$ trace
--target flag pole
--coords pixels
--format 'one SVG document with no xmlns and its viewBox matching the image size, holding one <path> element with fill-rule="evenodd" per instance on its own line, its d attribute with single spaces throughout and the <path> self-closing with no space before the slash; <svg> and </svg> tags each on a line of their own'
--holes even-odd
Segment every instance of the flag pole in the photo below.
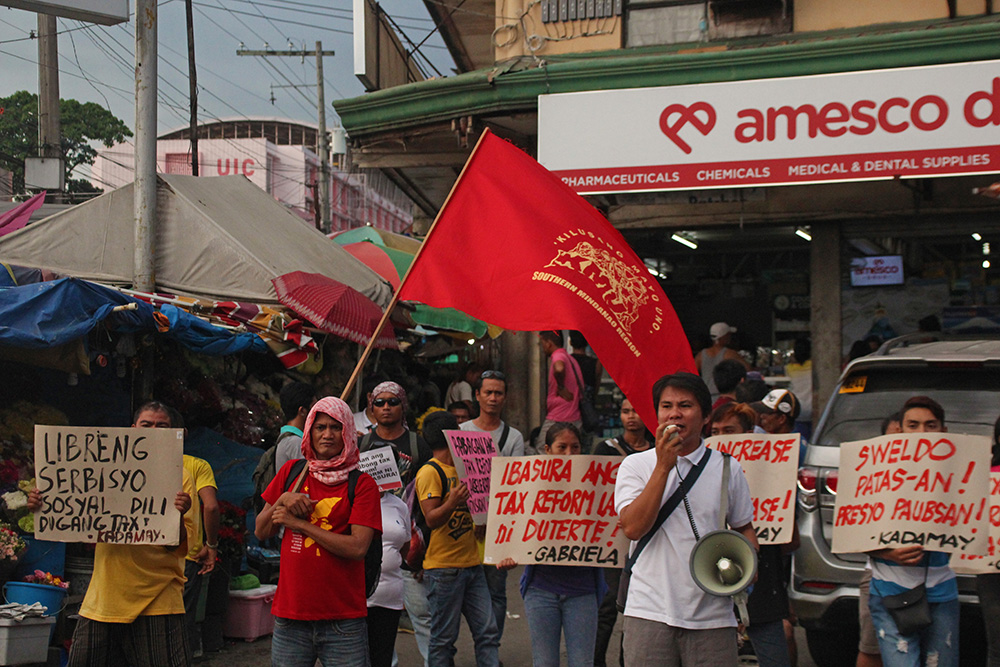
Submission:
<svg viewBox="0 0 1000 667">
<path fill-rule="evenodd" d="M 485 128 L 478 139 L 476 144 L 433 222 L 402 279 L 399 286 L 385 310 L 381 319 L 360 357 L 347 383 L 342 391 L 341 399 L 346 401 L 374 346 L 376 340 L 388 321 L 392 311 L 398 303 L 400 294 L 409 276 L 416 265 L 441 216 L 446 209 L 455 191 L 484 139 L 490 132 L 489 128 Z"/>
</svg>

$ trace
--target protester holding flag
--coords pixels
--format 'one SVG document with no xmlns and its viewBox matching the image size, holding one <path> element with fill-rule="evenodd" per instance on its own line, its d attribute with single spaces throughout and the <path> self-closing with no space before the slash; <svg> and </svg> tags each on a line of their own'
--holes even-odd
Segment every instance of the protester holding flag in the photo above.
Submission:
<svg viewBox="0 0 1000 667">
<path fill-rule="evenodd" d="M 530 632 L 534 667 L 560 667 L 560 636 L 564 636 L 569 667 L 592 667 L 594 662 L 594 647 L 597 631 L 599 605 L 607 589 L 602 568 L 585 566 L 531 565 L 525 566 L 520 585 Z M 545 454 L 561 456 L 580 454 L 582 434 L 577 426 L 567 422 L 557 422 L 548 429 L 544 446 Z M 497 567 L 508 570 L 518 565 L 513 559 L 505 558 Z"/>
<path fill-rule="evenodd" d="M 582 427 L 579 401 L 584 387 L 578 362 L 563 348 L 564 343 L 562 332 L 557 330 L 546 330 L 539 333 L 542 349 L 549 360 L 546 405 L 546 415 L 535 444 L 536 450 L 542 449 L 546 440 L 546 432 L 556 423 L 571 423 L 578 428 Z"/>
<path fill-rule="evenodd" d="M 303 429 L 302 452 L 306 460 L 301 472 L 292 477 L 295 460 L 285 464 L 262 495 L 267 504 L 256 519 L 255 535 L 262 540 L 275 536 L 282 525 L 285 529 L 282 541 L 282 565 L 272 611 L 275 621 L 271 652 L 273 665 L 312 667 L 318 658 L 324 667 L 332 665 L 366 667 L 369 663 L 367 632 L 364 559 L 371 541 L 382 528 L 377 485 L 369 475 L 357 474 L 353 502 L 349 502 L 350 476 L 360 463 L 353 415 L 346 403 L 337 397 L 325 397 L 310 409 Z"/>
</svg>

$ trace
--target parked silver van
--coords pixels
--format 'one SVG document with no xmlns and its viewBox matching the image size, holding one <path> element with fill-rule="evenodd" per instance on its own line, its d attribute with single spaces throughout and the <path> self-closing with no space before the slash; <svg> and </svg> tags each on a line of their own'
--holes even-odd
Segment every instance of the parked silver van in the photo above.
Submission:
<svg viewBox="0 0 1000 667">
<path fill-rule="evenodd" d="M 899 410 L 907 399 L 916 395 L 928 395 L 944 407 L 949 432 L 992 436 L 994 424 L 1000 414 L 1000 337 L 965 337 L 942 334 L 914 334 L 889 341 L 872 354 L 854 360 L 845 369 L 804 454 L 798 477 L 798 523 L 802 544 L 793 556 L 790 596 L 800 624 L 805 628 L 810 654 L 819 667 L 854 666 L 858 640 L 858 582 L 867 560 L 863 554 L 833 554 L 831 548 L 834 505 L 837 491 L 839 444 L 879 436 L 884 419 Z M 960 575 L 958 583 L 962 607 L 961 644 L 961 665 L 984 665 L 986 641 L 973 577 Z"/>
</svg>

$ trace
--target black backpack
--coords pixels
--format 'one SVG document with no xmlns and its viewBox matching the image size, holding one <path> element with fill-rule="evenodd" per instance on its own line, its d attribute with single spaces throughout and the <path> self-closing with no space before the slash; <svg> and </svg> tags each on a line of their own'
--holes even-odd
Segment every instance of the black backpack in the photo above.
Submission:
<svg viewBox="0 0 1000 667">
<path fill-rule="evenodd" d="M 375 592 L 380 578 L 383 552 L 381 534 L 377 530 L 370 543 L 364 559 L 365 573 L 365 592 L 366 598 L 371 596 Z M 355 490 L 358 479 L 365 474 L 356 468 L 349 472 L 348 481 L 348 497 L 349 507 L 353 508 L 355 496 Z M 305 459 L 297 459 L 293 464 L 286 480 L 285 491 L 289 490 L 291 486 L 303 471 L 306 463 Z"/>
<path fill-rule="evenodd" d="M 403 568 L 417 573 L 422 570 L 424 558 L 432 530 L 427 524 L 416 491 L 416 474 L 407 485 L 402 498 L 410 510 L 411 522 L 411 537 L 409 549 L 403 564 Z M 449 482 L 443 470 L 435 460 L 431 459 L 427 464 L 435 469 L 439 476 L 442 488 L 442 499 L 449 493 Z"/>
<path fill-rule="evenodd" d="M 253 506 L 256 513 L 260 513 L 265 504 L 262 495 L 277 474 L 276 463 L 276 450 L 281 441 L 287 437 L 295 435 L 287 431 L 281 434 L 274 445 L 264 451 L 252 475 L 254 486 Z"/>
</svg>

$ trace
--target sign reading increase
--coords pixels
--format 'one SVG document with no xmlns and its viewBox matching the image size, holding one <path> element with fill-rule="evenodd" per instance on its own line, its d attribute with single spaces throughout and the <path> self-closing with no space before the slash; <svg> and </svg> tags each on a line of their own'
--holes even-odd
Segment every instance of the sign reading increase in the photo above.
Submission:
<svg viewBox="0 0 1000 667">
<path fill-rule="evenodd" d="M 35 466 L 36 484 L 43 498 L 42 510 L 36 516 L 36 537 L 43 540 L 166 545 L 179 543 L 180 521 L 173 501 L 182 484 L 183 431 L 172 429 L 35 426 Z"/>
<path fill-rule="evenodd" d="M 508 557 L 522 564 L 585 565 L 622 568 L 628 553 L 629 540 L 620 529 L 614 506 L 615 481 L 622 458 L 615 456 L 559 456 L 544 455 L 532 457 L 495 457 L 493 464 L 484 563 L 495 564 Z"/>
</svg>

